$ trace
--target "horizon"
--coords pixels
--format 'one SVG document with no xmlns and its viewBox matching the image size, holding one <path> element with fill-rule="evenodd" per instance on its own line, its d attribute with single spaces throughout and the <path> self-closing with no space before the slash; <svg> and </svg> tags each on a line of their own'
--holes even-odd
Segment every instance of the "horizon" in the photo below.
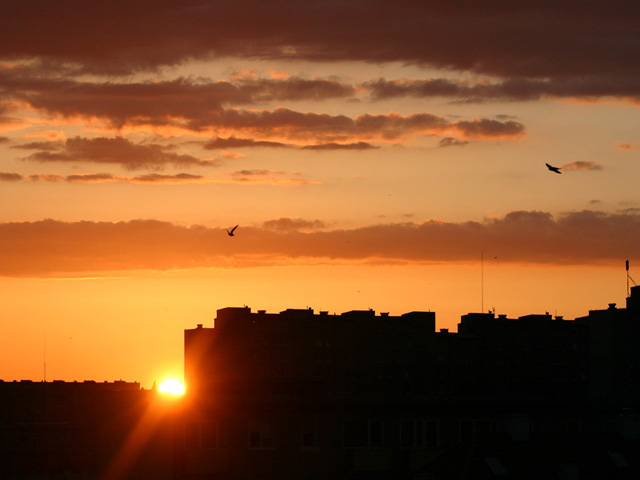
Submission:
<svg viewBox="0 0 640 480">
<path fill-rule="evenodd" d="M 5 41 L 0 46 L 0 297 L 0 380 L 40 379 L 46 349 L 47 377 L 68 380 L 123 378 L 147 386 L 166 377 L 182 378 L 182 331 L 212 321 L 216 309 L 228 305 L 256 305 L 269 311 L 309 307 L 334 312 L 370 308 L 378 312 L 435 311 L 437 326 L 454 331 L 460 315 L 492 309 L 508 316 L 547 312 L 572 319 L 613 303 L 623 306 L 627 291 L 623 263 L 629 260 L 631 278 L 640 262 L 640 199 L 636 182 L 640 175 L 640 50 L 635 3 L 514 5 L 428 2 L 414 5 L 302 3 L 285 0 L 246 3 L 197 1 L 186 4 L 149 6 L 123 1 L 23 5 L 19 2 L 0 3 Z"/>
<path fill-rule="evenodd" d="M 8 379 L 0 378 L 0 381 L 5 383 L 18 382 L 51 383 L 55 382 L 76 383 L 95 383 L 114 384 L 120 382 L 131 384 L 138 384 L 141 390 L 155 389 L 157 384 L 168 381 L 173 382 L 177 381 L 184 382 L 182 372 L 178 373 L 174 368 L 171 374 L 166 374 L 159 378 L 154 378 L 152 386 L 147 386 L 139 380 L 123 380 L 122 376 L 107 380 L 88 378 L 47 378 L 46 370 L 47 366 L 46 347 L 46 337 L 43 346 L 43 377 L 39 379 L 34 378 Z M 215 310 L 230 308 L 247 308 L 252 315 L 263 311 L 269 315 L 278 315 L 287 310 L 302 311 L 311 311 L 314 316 L 321 316 L 322 313 L 326 313 L 330 316 L 339 317 L 346 313 L 355 312 L 372 312 L 375 317 L 386 315 L 397 318 L 407 313 L 418 312 L 434 313 L 435 325 L 435 333 L 440 333 L 444 330 L 449 334 L 458 334 L 459 323 L 447 323 L 446 328 L 438 324 L 438 312 L 431 310 L 409 310 L 393 313 L 371 309 L 355 309 L 336 312 L 315 309 L 309 306 L 302 308 L 287 308 L 277 311 L 270 311 L 259 308 L 254 309 L 245 303 L 243 306 L 235 305 L 228 305 Z M 623 310 L 627 308 L 626 303 L 622 306 L 614 302 L 610 302 L 600 308 L 590 308 L 582 314 L 570 318 L 548 311 L 523 313 L 513 316 L 497 312 L 494 308 L 487 311 L 470 311 L 459 316 L 460 321 L 464 315 L 485 314 L 497 318 L 501 317 L 510 320 L 519 321 L 523 317 L 531 315 L 540 315 L 549 316 L 552 320 L 573 321 L 579 318 L 587 317 L 591 311 L 605 310 L 614 308 Z M 215 317 L 209 321 L 210 325 L 202 323 L 185 327 L 180 338 L 182 344 L 184 330 L 192 330 L 198 328 L 215 328 Z M 630 283 L 629 299 L 632 289 L 640 287 L 634 283 L 633 279 L 629 275 Z"/>
</svg>

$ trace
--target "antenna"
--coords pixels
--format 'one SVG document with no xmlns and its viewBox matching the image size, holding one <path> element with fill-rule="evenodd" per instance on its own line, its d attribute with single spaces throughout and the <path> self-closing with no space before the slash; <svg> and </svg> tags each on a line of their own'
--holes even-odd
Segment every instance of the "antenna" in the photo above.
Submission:
<svg viewBox="0 0 640 480">
<path fill-rule="evenodd" d="M 627 290 L 627 297 L 631 296 L 630 295 L 630 288 L 629 281 L 630 279 L 634 286 L 637 286 L 636 282 L 632 278 L 629 273 L 629 260 L 626 260 L 625 264 L 626 270 L 626 274 L 627 280 L 626 278 Z"/>
<path fill-rule="evenodd" d="M 44 329 L 43 336 L 43 382 L 47 383 L 46 382 L 46 329 Z"/>
<path fill-rule="evenodd" d="M 481 308 L 480 312 L 484 314 L 484 283 L 483 254 L 483 250 L 481 250 Z"/>
</svg>

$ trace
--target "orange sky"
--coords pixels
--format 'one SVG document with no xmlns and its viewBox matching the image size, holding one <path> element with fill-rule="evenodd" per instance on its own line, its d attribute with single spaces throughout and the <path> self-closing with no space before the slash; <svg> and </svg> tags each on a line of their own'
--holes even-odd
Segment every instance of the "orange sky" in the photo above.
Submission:
<svg viewBox="0 0 640 480">
<path fill-rule="evenodd" d="M 624 260 L 640 265 L 640 139 L 637 127 L 640 122 L 640 38 L 635 4 L 540 3 L 346 2 L 156 2 L 152 11 L 145 2 L 74 2 L 29 4 L 11 0 L 0 3 L 4 42 L 0 42 L 0 288 L 0 380 L 43 379 L 45 355 L 48 379 L 138 380 L 146 387 L 166 376 L 182 374 L 182 330 L 211 322 L 218 308 L 242 305 L 272 311 L 309 307 L 337 312 L 366 308 L 398 314 L 411 310 L 436 310 L 437 328 L 454 328 L 460 315 L 487 307 L 512 316 L 548 311 L 571 319 L 612 302 L 623 304 L 626 284 Z M 546 170 L 545 163 L 561 167 L 561 176 Z M 237 236 L 228 238 L 225 229 L 238 224 Z"/>
</svg>

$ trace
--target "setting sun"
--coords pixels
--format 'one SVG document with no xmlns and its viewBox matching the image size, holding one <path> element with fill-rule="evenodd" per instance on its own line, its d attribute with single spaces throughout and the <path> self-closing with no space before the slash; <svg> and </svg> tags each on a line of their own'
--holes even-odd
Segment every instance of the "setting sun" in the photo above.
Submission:
<svg viewBox="0 0 640 480">
<path fill-rule="evenodd" d="M 164 393 L 178 396 L 179 395 L 183 395 L 185 391 L 184 385 L 179 381 L 175 379 L 167 379 L 162 382 L 158 387 L 158 391 Z"/>
</svg>

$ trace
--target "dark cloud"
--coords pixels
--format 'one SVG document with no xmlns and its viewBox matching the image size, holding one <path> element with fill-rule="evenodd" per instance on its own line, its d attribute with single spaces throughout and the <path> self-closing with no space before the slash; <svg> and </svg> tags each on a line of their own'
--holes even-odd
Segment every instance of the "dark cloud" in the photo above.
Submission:
<svg viewBox="0 0 640 480">
<path fill-rule="evenodd" d="M 550 213 L 535 211 L 516 211 L 501 217 L 478 222 L 451 223 L 432 220 L 422 223 L 382 224 L 348 230 L 328 230 L 322 221 L 284 218 L 269 221 L 258 227 L 245 226 L 235 242 L 229 242 L 224 228 L 187 227 L 151 220 L 113 223 L 101 222 L 83 222 L 69 223 L 50 220 L 0 224 L 0 276 L 42 276 L 141 269 L 163 270 L 190 267 L 228 266 L 232 262 L 244 265 L 262 265 L 264 261 L 301 264 L 307 259 L 327 259 L 335 261 L 416 262 L 477 262 L 480 249 L 498 254 L 502 262 L 549 264 L 609 264 L 628 259 L 639 261 L 637 243 L 640 233 L 640 214 L 637 208 L 623 212 L 609 213 L 590 211 L 571 212 L 554 219 Z"/>
<path fill-rule="evenodd" d="M 194 175 L 183 173 L 173 175 L 150 174 L 139 176 L 132 177 L 131 180 L 132 182 L 143 183 L 174 183 L 195 182 L 202 181 L 205 177 L 198 175 Z"/>
<path fill-rule="evenodd" d="M 311 4 L 289 0 L 275 0 L 267 5 L 257 0 L 239 3 L 230 1 L 157 2 L 152 10 L 143 2 L 111 1 L 84 2 L 80 0 L 51 4 L 43 0 L 26 3 L 15 0 L 7 0 L 1 3 L 0 17 L 13 19 L 3 25 L 4 35 L 12 42 L 3 42 L 0 55 L 8 58 L 37 57 L 59 62 L 75 62 L 92 71 L 119 72 L 177 63 L 187 58 L 230 55 L 247 57 L 416 62 L 501 75 L 535 77 L 586 75 L 599 72 L 637 72 L 634 62 L 639 58 L 635 3 L 628 0 L 605 5 L 599 2 L 497 2 L 480 4 L 471 0 L 444 3 L 437 1 L 390 3 L 382 2 L 315 2 Z"/>
<path fill-rule="evenodd" d="M 351 97 L 355 94 L 356 90 L 353 86 L 339 82 L 335 80 L 319 79 L 305 79 L 296 77 L 292 77 L 284 80 L 270 79 L 248 80 L 243 80 L 239 83 L 238 88 L 250 93 L 252 102 L 273 101 L 322 101 L 333 99 Z"/>
<path fill-rule="evenodd" d="M 99 119 L 114 128 L 145 126 L 170 128 L 193 132 L 224 131 L 232 133 L 228 138 L 217 137 L 203 145 L 208 149 L 229 148 L 309 146 L 314 149 L 336 150 L 341 149 L 363 150 L 373 148 L 372 141 L 395 141 L 406 136 L 425 135 L 459 134 L 466 138 L 483 139 L 520 136 L 525 127 L 518 122 L 480 119 L 455 124 L 437 115 L 422 113 L 405 116 L 392 113 L 372 115 L 366 114 L 353 118 L 347 116 L 297 111 L 290 108 L 280 107 L 273 110 L 241 109 L 240 105 L 255 105 L 264 100 L 326 99 L 353 95 L 354 88 L 331 80 L 305 80 L 294 78 L 286 80 L 267 79 L 213 83 L 181 78 L 174 81 L 137 83 L 117 82 L 90 83 L 65 79 L 42 78 L 35 72 L 32 77 L 19 76 L 6 67 L 0 77 L 0 92 L 49 115 L 88 121 Z M 33 142 L 19 147 L 40 149 L 29 159 L 45 161 L 76 161 L 76 152 L 67 151 L 55 152 L 55 143 Z M 197 163 L 196 159 L 168 153 L 158 146 L 146 145 L 150 163 Z M 67 140 L 67 150 L 80 142 L 76 139 Z M 134 169 L 139 162 L 135 160 L 124 164 Z M 115 148 L 115 140 L 111 140 L 110 148 Z M 130 157 L 130 151 L 123 158 Z"/>
<path fill-rule="evenodd" d="M 204 144 L 204 148 L 212 150 L 220 149 L 239 148 L 268 147 L 288 148 L 292 146 L 290 145 L 279 142 L 261 141 L 245 138 L 237 138 L 232 136 L 227 138 L 222 138 L 218 137 L 209 141 Z"/>
<path fill-rule="evenodd" d="M 439 140 L 438 147 L 462 146 L 463 146 L 469 143 L 468 141 L 462 140 L 457 139 L 452 137 L 446 137 Z"/>
<path fill-rule="evenodd" d="M 142 126 L 195 132 L 222 131 L 231 133 L 226 139 L 218 137 L 205 144 L 207 149 L 227 148 L 308 146 L 314 149 L 336 150 L 341 149 L 363 150 L 374 147 L 372 141 L 395 141 L 406 136 L 425 135 L 460 135 L 465 138 L 482 139 L 520 136 L 525 127 L 514 120 L 475 119 L 454 123 L 431 113 L 418 113 L 407 116 L 395 114 L 365 114 L 352 118 L 347 116 L 297 111 L 291 108 L 279 107 L 271 110 L 241 107 L 254 107 L 269 101 L 323 100 L 354 97 L 358 88 L 332 79 L 305 79 L 293 77 L 284 80 L 252 78 L 213 82 L 205 79 L 179 78 L 171 81 L 135 82 L 122 78 L 115 81 L 89 81 L 85 79 L 51 76 L 52 69 L 41 70 L 42 66 L 36 62 L 28 66 L 0 65 L 0 95 L 56 118 L 62 117 L 68 120 L 94 121 L 99 120 L 116 129 Z M 45 161 L 75 161 L 75 152 L 55 152 L 55 143 L 33 142 L 19 146 L 23 148 L 41 147 L 30 159 Z M 196 159 L 189 159 L 184 156 L 168 158 L 171 154 L 158 150 L 158 146 L 146 145 L 147 153 L 156 158 L 166 154 L 159 163 L 177 162 L 181 164 L 194 163 Z M 370 88 L 392 89 L 392 83 L 380 80 Z M 445 81 L 439 81 L 436 91 L 447 91 Z M 80 142 L 76 139 L 67 140 L 67 150 Z M 126 163 L 132 169 L 139 162 Z M 111 140 L 111 147 L 115 148 L 115 141 Z"/>
<path fill-rule="evenodd" d="M 525 127 L 522 123 L 511 120 L 505 121 L 486 119 L 452 122 L 440 116 L 424 113 L 404 116 L 396 113 L 382 114 L 365 114 L 352 118 L 342 115 L 304 113 L 281 107 L 271 111 L 226 110 L 208 118 L 209 124 L 190 122 L 191 128 L 201 129 L 207 126 L 232 129 L 247 135 L 259 137 L 266 135 L 286 138 L 300 146 L 311 146 L 325 144 L 356 144 L 346 147 L 352 149 L 367 149 L 370 141 L 395 141 L 402 138 L 429 135 L 456 134 L 463 138 L 476 139 L 510 138 L 517 139 L 524 133 Z M 220 145 L 232 145 L 235 141 L 238 147 L 255 145 L 252 140 L 231 138 L 224 141 L 214 140 L 213 146 Z M 281 146 L 270 143 L 264 146 Z M 331 145 L 335 149 L 340 145 Z"/>
<path fill-rule="evenodd" d="M 589 98 L 615 97 L 623 99 L 630 98 L 640 98 L 640 88 L 635 79 L 625 78 L 613 79 L 605 75 L 593 75 L 588 77 L 572 78 L 556 78 L 539 80 L 531 79 L 513 79 L 492 83 L 484 82 L 475 84 L 465 81 L 445 79 L 409 80 L 392 80 L 380 79 L 366 83 L 362 86 L 368 90 L 373 100 L 385 100 L 404 97 L 426 98 L 435 97 L 443 97 L 458 101 L 482 102 L 491 100 L 522 101 L 537 100 L 544 97 L 555 98 Z"/>
<path fill-rule="evenodd" d="M 619 90 L 615 79 L 626 78 L 629 85 L 639 85 L 640 42 L 637 32 L 637 4 L 630 0 L 612 3 L 571 0 L 564 2 L 521 1 L 517 2 L 478 2 L 474 0 L 447 2 L 432 0 L 421 2 L 303 2 L 288 0 L 234 2 L 224 1 L 156 2 L 152 8 L 143 2 L 119 0 L 87 2 L 80 0 L 58 2 L 7 0 L 0 3 L 0 18 L 12 19 L 3 23 L 3 36 L 11 40 L 0 44 L 0 58 L 42 58 L 47 65 L 77 64 L 80 72 L 122 73 L 179 63 L 187 59 L 231 56 L 253 58 L 322 60 L 359 60 L 373 62 L 400 61 L 468 71 L 500 77 L 563 80 L 568 83 L 594 79 L 606 96 L 612 89 Z"/>
<path fill-rule="evenodd" d="M 324 151 L 329 150 L 367 150 L 380 148 L 366 142 L 360 142 L 344 144 L 340 144 L 333 142 L 324 144 L 308 145 L 302 147 L 302 149 L 309 150 L 320 150 Z"/>
<path fill-rule="evenodd" d="M 111 174 L 105 173 L 99 173 L 95 174 L 76 174 L 68 175 L 66 178 L 67 181 L 73 183 L 97 183 L 112 182 L 119 181 L 119 177 Z"/>
<path fill-rule="evenodd" d="M 7 143 L 11 142 L 9 141 L 11 140 L 7 137 L 0 136 L 0 144 Z"/>
<path fill-rule="evenodd" d="M 19 181 L 23 179 L 23 176 L 17 173 L 1 172 L 0 173 L 0 181 L 3 182 L 10 182 Z"/>
<path fill-rule="evenodd" d="M 455 128 L 461 132 L 463 137 L 472 139 L 479 138 L 486 138 L 501 137 L 505 138 L 514 137 L 518 137 L 524 134 L 525 126 L 521 123 L 513 120 L 503 121 L 488 119 L 480 119 L 469 121 L 460 121 L 455 123 Z"/>
<path fill-rule="evenodd" d="M 271 101 L 325 100 L 352 96 L 355 90 L 352 86 L 325 79 L 307 80 L 294 77 L 286 80 L 271 79 L 224 81 L 213 82 L 205 79 L 179 78 L 169 81 L 141 82 L 122 81 L 118 82 L 93 82 L 57 77 L 43 77 L 41 71 L 35 67 L 24 69 L 0 67 L 0 94 L 21 102 L 25 102 L 35 109 L 69 118 L 77 116 L 101 118 L 107 120 L 115 127 L 119 128 L 125 125 L 145 124 L 158 125 L 181 125 L 175 119 L 184 119 L 205 122 L 209 116 L 231 106 L 255 104 Z"/>
<path fill-rule="evenodd" d="M 64 143 L 56 142 L 39 142 L 23 145 L 19 148 L 35 148 L 41 150 L 28 156 L 26 160 L 42 162 L 77 162 L 119 164 L 130 170 L 150 168 L 154 169 L 161 168 L 169 164 L 177 166 L 216 165 L 211 161 L 201 160 L 190 155 L 180 155 L 170 151 L 170 148 L 155 144 L 136 144 L 122 137 L 109 138 L 105 137 L 89 138 L 76 137 L 68 139 Z"/>
</svg>

